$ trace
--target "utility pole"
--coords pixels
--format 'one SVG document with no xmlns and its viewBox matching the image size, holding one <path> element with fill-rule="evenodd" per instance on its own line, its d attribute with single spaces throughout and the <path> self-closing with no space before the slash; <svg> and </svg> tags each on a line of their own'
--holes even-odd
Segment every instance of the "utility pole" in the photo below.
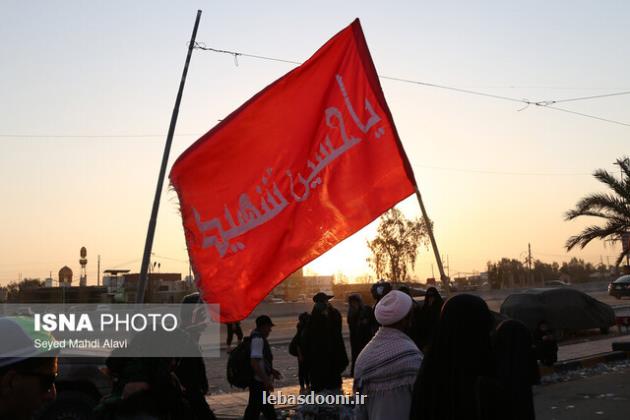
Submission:
<svg viewBox="0 0 630 420">
<path fill-rule="evenodd" d="M 431 221 L 425 208 L 421 195 L 417 186 L 416 185 L 415 193 L 423 216 L 427 231 L 433 251 L 440 274 L 440 279 L 444 288 L 445 288 L 446 296 L 450 298 L 450 278 L 445 274 L 436 239 L 435 239 L 432 226 Z M 409 166 L 410 175 L 414 178 Z M 415 179 L 414 180 L 414 184 L 416 184 Z"/>
<path fill-rule="evenodd" d="M 202 11 L 198 10 L 190 41 L 182 75 L 171 119 L 164 150 L 157 184 L 148 228 L 138 284 L 136 296 L 136 303 L 143 303 L 148 279 L 148 274 L 150 258 L 156 226 L 159 206 L 167 164 L 175 129 L 185 82 L 192 53 L 195 43 L 197 31 Z"/>
<path fill-rule="evenodd" d="M 97 286 L 100 286 L 100 255 L 98 255 L 97 258 Z"/>
</svg>

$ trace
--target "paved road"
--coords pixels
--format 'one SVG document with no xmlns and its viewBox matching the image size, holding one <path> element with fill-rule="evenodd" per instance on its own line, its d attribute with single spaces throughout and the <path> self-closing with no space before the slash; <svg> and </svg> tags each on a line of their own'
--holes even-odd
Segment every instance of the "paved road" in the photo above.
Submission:
<svg viewBox="0 0 630 420">
<path fill-rule="evenodd" d="M 586 369 L 576 373 L 572 376 L 563 377 L 569 382 L 561 382 L 534 387 L 533 392 L 537 420 L 567 420 L 571 419 L 590 420 L 626 420 L 630 411 L 630 365 L 627 361 L 619 364 L 610 364 L 605 367 L 593 368 L 589 374 Z M 218 418 L 233 419 L 238 418 L 244 410 L 247 403 L 248 392 L 239 392 L 230 394 L 208 397 L 208 401 Z M 282 388 L 282 392 L 286 395 L 294 395 L 300 391 L 294 386 Z M 351 381 L 344 380 L 344 392 L 351 393 Z"/>
<path fill-rule="evenodd" d="M 270 343 L 284 343 L 290 341 L 295 333 L 298 313 L 271 317 L 276 325 L 270 337 Z M 594 285 L 590 284 L 590 289 L 596 290 L 586 292 L 591 296 L 601 301 L 610 305 L 626 305 L 630 306 L 630 299 L 619 300 L 608 295 L 606 290 L 607 284 L 602 283 Z M 515 291 L 505 290 L 480 292 L 481 297 L 485 299 L 490 309 L 494 311 L 499 312 L 500 307 L 506 297 Z M 254 327 L 254 318 L 248 318 L 241 323 L 244 334 L 248 335 Z M 347 312 L 347 305 L 344 305 L 339 302 L 335 302 L 334 306 L 338 308 L 344 316 Z M 222 339 L 222 343 L 225 343 L 227 333 L 225 327 L 222 327 L 221 335 Z M 273 307 L 275 311 L 283 304 L 266 304 Z M 344 318 L 344 334 L 348 335 L 347 326 Z M 257 308 L 257 312 L 266 312 L 262 303 L 261 308 Z"/>
<path fill-rule="evenodd" d="M 279 387 L 298 384 L 297 371 L 297 359 L 288 354 L 288 345 L 296 330 L 297 314 L 293 315 L 274 316 L 272 321 L 276 324 L 269 339 L 274 356 L 274 365 L 285 377 L 275 384 Z M 219 358 L 206 359 L 206 365 L 211 394 L 236 391 L 226 382 L 226 371 L 227 357 L 224 344 Z M 482 296 L 492 310 L 498 311 L 502 302 L 513 291 L 500 290 L 498 291 L 481 292 Z M 612 305 L 619 305 L 620 301 L 607 295 L 606 284 L 590 286 L 597 289 L 588 293 L 599 300 Z M 588 340 L 609 338 L 608 336 L 603 336 L 598 333 L 594 335 L 586 335 L 573 339 L 570 343 Z M 248 318 L 241 323 L 244 334 L 248 335 L 254 327 L 254 319 Z M 343 327 L 344 337 L 348 337 L 347 324 L 344 315 Z M 336 305 L 343 316 L 347 311 L 347 306 Z M 226 339 L 226 330 L 223 326 L 221 333 L 222 344 Z M 346 338 L 346 350 L 350 355 L 350 347 L 349 342 Z M 278 311 L 277 304 L 269 304 L 274 306 L 273 310 Z M 624 300 L 620 302 L 630 304 L 630 300 Z M 615 331 L 611 330 L 610 337 L 614 335 Z"/>
<path fill-rule="evenodd" d="M 572 420 L 576 419 L 585 420 L 625 420 L 630 418 L 630 366 L 617 372 L 572 381 L 536 387 L 534 391 L 536 415 L 537 420 Z"/>
</svg>

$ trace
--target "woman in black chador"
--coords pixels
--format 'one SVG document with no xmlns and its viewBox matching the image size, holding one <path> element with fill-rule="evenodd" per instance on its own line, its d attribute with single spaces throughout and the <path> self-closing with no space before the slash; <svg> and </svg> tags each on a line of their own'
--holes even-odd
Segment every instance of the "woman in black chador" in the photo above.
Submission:
<svg viewBox="0 0 630 420">
<path fill-rule="evenodd" d="M 324 390 L 333 390 L 340 389 L 342 381 L 341 375 L 348 365 L 348 359 L 341 331 L 342 325 L 341 314 L 327 301 L 333 296 L 328 296 L 323 293 L 318 293 L 314 297 L 315 304 L 307 327 L 305 340 L 306 350 L 306 359 L 308 360 L 309 376 L 311 383 L 311 389 L 316 392 Z"/>
<path fill-rule="evenodd" d="M 499 325 L 493 340 L 495 359 L 496 383 L 495 391 L 492 391 L 492 387 L 487 388 L 487 398 L 494 400 L 485 405 L 492 408 L 491 413 L 486 417 L 510 420 L 531 420 L 535 419 L 532 389 L 532 385 L 538 384 L 540 380 L 539 372 L 532 337 L 526 326 L 517 320 L 506 320 Z"/>
<path fill-rule="evenodd" d="M 373 312 L 371 307 L 363 303 L 361 295 L 357 294 L 353 294 L 348 297 L 348 302 L 349 306 L 347 320 L 350 334 L 351 356 L 351 369 L 350 373 L 353 377 L 354 365 L 358 356 L 363 349 L 372 338 L 374 334 L 373 321 L 374 317 Z"/>
<path fill-rule="evenodd" d="M 478 389 L 481 379 L 494 376 L 494 365 L 492 356 L 490 335 L 493 325 L 493 319 L 485 301 L 475 295 L 461 294 L 451 298 L 444 303 L 433 342 L 426 353 L 415 385 L 410 418 L 426 420 L 489 420 L 478 415 L 485 407 L 479 407 Z"/>
<path fill-rule="evenodd" d="M 423 306 L 419 310 L 415 310 L 412 325 L 412 332 L 411 337 L 422 352 L 426 353 L 434 338 L 437 328 L 442 307 L 444 302 L 438 291 L 435 287 L 429 287 L 426 292 Z"/>
</svg>

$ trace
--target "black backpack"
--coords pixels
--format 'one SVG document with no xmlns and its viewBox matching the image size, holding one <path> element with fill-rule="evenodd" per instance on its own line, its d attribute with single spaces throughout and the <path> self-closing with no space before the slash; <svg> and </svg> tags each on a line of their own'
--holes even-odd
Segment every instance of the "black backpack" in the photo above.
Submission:
<svg viewBox="0 0 630 420">
<path fill-rule="evenodd" d="M 240 344 L 239 344 L 229 353 L 227 365 L 227 380 L 232 386 L 244 389 L 250 385 L 253 379 L 253 371 L 250 360 L 251 358 L 251 337 L 245 337 Z"/>
</svg>

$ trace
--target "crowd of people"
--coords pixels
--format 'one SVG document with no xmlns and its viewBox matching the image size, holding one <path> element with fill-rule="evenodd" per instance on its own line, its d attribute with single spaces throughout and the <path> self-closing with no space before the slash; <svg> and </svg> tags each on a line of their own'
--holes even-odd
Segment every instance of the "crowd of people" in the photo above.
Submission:
<svg viewBox="0 0 630 420">
<path fill-rule="evenodd" d="M 300 392 L 341 393 L 342 374 L 349 368 L 355 392 L 366 396 L 365 404 L 355 406 L 354 413 L 356 419 L 417 419 L 428 420 L 455 419 L 478 420 L 511 419 L 526 420 L 535 418 L 531 386 L 539 382 L 538 360 L 548 365 L 557 361 L 557 345 L 547 324 L 543 320 L 533 335 L 522 323 L 512 320 L 497 322 L 483 299 L 469 294 L 460 294 L 443 301 L 437 289 L 429 287 L 422 302 L 414 301 L 408 288 L 393 289 L 388 282 L 378 282 L 372 288 L 373 306 L 367 305 L 359 294 L 349 295 L 347 320 L 350 337 L 350 359 L 344 343 L 341 313 L 329 301 L 334 297 L 321 292 L 313 296 L 313 311 L 299 314 L 296 333 L 289 346 L 289 353 L 297 358 Z M 203 358 L 199 357 L 173 358 L 109 357 L 106 371 L 113 379 L 113 391 L 95 408 L 94 419 L 138 418 L 157 419 L 196 419 L 211 420 L 215 417 L 205 398 L 209 388 Z M 0 357 L 0 419 L 30 419 L 38 408 L 55 398 L 56 354 L 37 354 L 33 346 L 33 331 L 23 319 L 0 318 L 0 334 L 5 337 L 11 336 L 22 353 L 14 351 L 14 357 Z M 244 338 L 239 324 L 230 324 L 229 345 L 236 334 L 238 343 L 230 355 L 244 351 L 248 371 L 244 386 L 249 389 L 248 405 L 244 413 L 244 419 L 277 418 L 275 407 L 264 400 L 263 395 L 274 391 L 274 381 L 282 376 L 273 366 L 273 354 L 268 339 L 274 325 L 269 315 L 261 315 L 256 320 L 256 328 Z M 184 305 L 182 320 L 185 327 L 179 340 L 180 345 L 197 346 L 202 323 L 194 306 Z M 185 303 L 200 303 L 199 294 L 186 297 Z M 138 337 L 135 345 L 148 345 Z"/>
<path fill-rule="evenodd" d="M 359 294 L 349 295 L 347 320 L 350 334 L 350 374 L 353 378 L 354 391 L 367 396 L 365 404 L 355 406 L 355 418 L 360 419 L 455 419 L 478 420 L 511 419 L 535 419 L 532 386 L 539 383 L 538 359 L 544 364 L 553 364 L 557 359 L 557 344 L 546 324 L 542 321 L 534 336 L 520 321 L 510 320 L 498 321 L 482 298 L 467 294 L 460 294 L 444 301 L 436 288 L 429 287 L 422 303 L 415 301 L 406 286 L 394 291 L 388 282 L 378 282 L 371 288 L 374 306 L 366 305 Z M 341 376 L 348 362 L 341 334 L 341 316 L 328 300 L 333 297 L 320 292 L 314 296 L 313 312 L 300 314 L 296 334 L 290 345 L 290 353 L 298 358 L 301 391 L 311 390 L 317 392 L 340 392 Z M 267 419 L 277 418 L 269 407 Z"/>
</svg>

